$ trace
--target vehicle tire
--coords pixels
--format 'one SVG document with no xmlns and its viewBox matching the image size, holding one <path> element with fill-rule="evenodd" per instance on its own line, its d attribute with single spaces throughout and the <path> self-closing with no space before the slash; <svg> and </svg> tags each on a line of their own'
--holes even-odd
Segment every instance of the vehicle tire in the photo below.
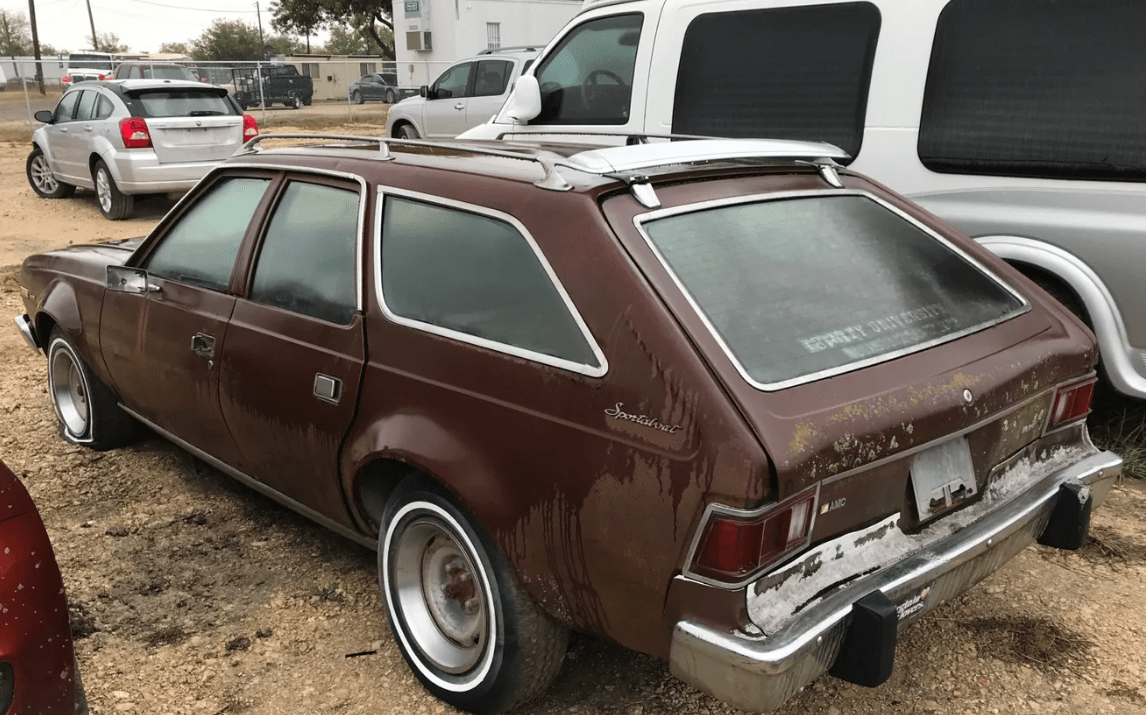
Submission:
<svg viewBox="0 0 1146 715">
<path fill-rule="evenodd" d="M 439 484 L 417 474 L 402 481 L 389 499 L 380 528 L 378 555 L 380 584 L 395 641 L 412 671 L 432 695 L 456 708 L 476 713 L 493 713 L 506 711 L 542 693 L 559 672 L 568 644 L 568 631 L 533 604 L 504 555 L 470 513 Z"/>
<path fill-rule="evenodd" d="M 292 94 L 288 98 L 284 104 L 289 107 L 293 109 L 297 110 L 301 108 L 302 104 L 301 98 L 296 95 Z"/>
<path fill-rule="evenodd" d="M 396 95 L 393 89 L 388 89 L 386 92 L 384 101 L 388 104 L 396 104 Z"/>
<path fill-rule="evenodd" d="M 93 171 L 93 181 L 99 206 L 102 214 L 109 220 L 121 220 L 130 217 L 134 204 L 134 197 L 120 192 L 105 162 L 101 159 L 96 162 Z"/>
<path fill-rule="evenodd" d="M 302 104 L 305 106 L 311 106 L 313 102 L 313 95 L 307 95 L 302 98 Z"/>
<path fill-rule="evenodd" d="M 59 181 L 52 172 L 48 161 L 46 157 L 38 146 L 35 145 L 26 162 L 26 174 L 33 191 L 42 198 L 56 199 L 69 197 L 77 190 L 74 185 Z"/>
<path fill-rule="evenodd" d="M 403 123 L 395 130 L 396 138 L 416 140 L 421 138 L 416 128 L 411 124 L 407 123 Z"/>
<path fill-rule="evenodd" d="M 359 105 L 363 104 L 363 97 L 360 91 L 356 90 L 351 93 L 351 100 L 354 104 Z"/>
<path fill-rule="evenodd" d="M 127 444 L 138 435 L 139 425 L 119 407 L 115 394 L 93 374 L 63 331 L 57 327 L 51 331 L 47 348 L 48 370 L 48 393 L 57 417 L 61 437 L 66 441 L 102 451 Z"/>
</svg>

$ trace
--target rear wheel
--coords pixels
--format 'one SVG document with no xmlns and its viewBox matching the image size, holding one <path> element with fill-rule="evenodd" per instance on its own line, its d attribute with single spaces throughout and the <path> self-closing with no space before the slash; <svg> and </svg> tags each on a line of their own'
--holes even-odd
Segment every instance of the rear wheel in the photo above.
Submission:
<svg viewBox="0 0 1146 715">
<path fill-rule="evenodd" d="M 101 213 L 110 220 L 121 220 L 130 217 L 133 210 L 134 202 L 133 196 L 123 194 L 118 188 L 105 162 L 101 159 L 96 162 L 93 172 L 93 181 Z"/>
<path fill-rule="evenodd" d="M 302 105 L 302 101 L 300 97 L 295 94 L 291 94 L 286 100 L 285 105 L 293 109 L 300 109 Z"/>
<path fill-rule="evenodd" d="M 356 90 L 351 93 L 351 101 L 355 104 L 360 105 L 364 102 L 363 97 L 360 91 Z"/>
<path fill-rule="evenodd" d="M 76 186 L 58 181 L 52 171 L 46 157 L 38 146 L 35 145 L 26 162 L 26 173 L 30 184 L 36 194 L 41 197 L 53 199 L 70 197 L 75 191 Z"/>
<path fill-rule="evenodd" d="M 61 437 L 67 441 L 100 450 L 114 448 L 130 442 L 138 433 L 138 426 L 132 418 L 120 409 L 113 393 L 90 370 L 66 335 L 57 327 L 51 331 L 48 346 L 48 392 L 57 416 Z"/>
<path fill-rule="evenodd" d="M 431 694 L 456 708 L 477 713 L 503 712 L 542 693 L 560 670 L 568 642 L 568 632 L 539 609 L 528 596 L 505 557 L 469 512 L 438 484 L 419 475 L 404 479 L 389 500 L 380 532 L 378 554 L 380 583 L 396 642 L 411 669 Z"/>
<path fill-rule="evenodd" d="M 396 95 L 393 89 L 387 89 L 384 101 L 388 104 L 392 104 L 396 103 Z"/>
</svg>

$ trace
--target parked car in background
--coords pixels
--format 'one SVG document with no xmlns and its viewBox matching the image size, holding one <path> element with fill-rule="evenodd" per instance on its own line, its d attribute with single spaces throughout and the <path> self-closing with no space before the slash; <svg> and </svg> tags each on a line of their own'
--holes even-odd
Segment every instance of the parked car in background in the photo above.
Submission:
<svg viewBox="0 0 1146 715">
<path fill-rule="evenodd" d="M 192 71 L 185 67 L 173 64 L 155 63 L 148 63 L 128 63 L 120 64 L 116 69 L 114 79 L 164 79 L 205 82 L 206 80 L 196 75 Z"/>
<path fill-rule="evenodd" d="M 1098 357 L 1092 335 L 1078 319 L 993 254 L 914 204 L 834 162 L 846 155 L 830 144 L 769 140 L 670 141 L 614 147 L 574 144 L 433 142 L 315 135 L 307 146 L 262 149 L 261 138 L 211 172 L 145 238 L 67 248 L 27 258 L 18 277 L 26 313 L 15 320 L 27 339 L 47 355 L 48 391 L 64 440 L 101 450 L 126 443 L 142 423 L 243 482 L 359 543 L 377 548 L 382 597 L 398 649 L 425 688 L 454 707 L 477 712 L 503 711 L 542 692 L 561 667 L 569 628 L 594 634 L 670 662 L 673 674 L 742 708 L 773 708 L 823 672 L 874 687 L 891 675 L 899 629 L 969 588 L 1033 541 L 1074 549 L 1086 542 L 1091 509 L 1106 499 L 1122 460 L 1091 445 L 1085 429 Z"/>
<path fill-rule="evenodd" d="M 61 83 L 66 87 L 80 82 L 112 79 L 115 63 L 115 54 L 90 50 L 86 50 L 81 52 L 68 54 Z"/>
<path fill-rule="evenodd" d="M 285 65 L 268 65 L 252 68 L 237 68 L 232 70 L 235 88 L 234 97 L 242 109 L 265 103 L 267 107 L 277 103 L 296 109 L 302 106 L 309 106 L 313 100 L 313 81 L 311 77 L 299 74 L 295 66 Z"/>
<path fill-rule="evenodd" d="M 33 147 L 26 164 L 27 177 L 34 191 L 42 198 L 66 198 L 73 194 L 77 186 L 95 190 L 102 215 L 114 221 L 130 217 L 136 195 L 187 191 L 217 163 L 231 155 L 246 141 L 259 133 L 255 118 L 244 114 L 223 89 L 199 82 L 168 80 L 116 80 L 78 85 L 67 90 L 53 111 L 41 110 L 34 117 L 46 125 L 33 132 Z"/>
<path fill-rule="evenodd" d="M 368 74 L 361 77 L 348 87 L 348 97 L 354 104 L 361 104 L 367 101 L 382 101 L 389 104 L 393 104 L 397 102 L 399 95 L 397 76 L 395 72 L 384 72 L 379 74 Z"/>
<path fill-rule="evenodd" d="M 0 713 L 26 713 L 40 715 L 87 715 L 88 707 L 74 652 L 68 605 L 63 582 L 47 532 L 28 491 L 6 465 L 0 462 L 0 499 L 4 505 L 0 518 L 0 624 Z"/>
<path fill-rule="evenodd" d="M 188 68 L 201 80 L 214 85 L 224 88 L 233 97 L 235 93 L 234 76 L 232 70 L 235 68 L 230 66 L 206 65 L 201 65 Z"/>
<path fill-rule="evenodd" d="M 1146 260 L 1146 152 L 1141 129 L 1141 95 L 1124 89 L 1146 85 L 1146 46 L 1127 37 L 1127 28 L 1146 26 L 1146 3 L 1063 0 L 1050 4 L 1034 0 L 872 0 L 868 1 L 754 0 L 731 7 L 700 0 L 638 0 L 615 2 L 592 1 L 551 41 L 494 121 L 466 134 L 473 139 L 540 133 L 569 133 L 606 126 L 622 137 L 641 132 L 743 137 L 764 136 L 830 141 L 847 151 L 853 166 L 905 194 L 985 244 L 1071 307 L 1097 333 L 1105 376 L 1119 392 L 1146 400 L 1146 287 L 1136 267 Z M 825 50 L 807 54 L 813 44 Z"/>
<path fill-rule="evenodd" d="M 520 73 L 529 66 L 537 55 L 536 48 L 526 47 L 484 52 L 477 56 L 460 61 L 448 67 L 431 86 L 419 88 L 421 96 L 405 99 L 389 110 L 386 125 L 386 136 L 406 138 L 451 138 L 478 124 L 488 121 L 500 109 Z"/>
</svg>

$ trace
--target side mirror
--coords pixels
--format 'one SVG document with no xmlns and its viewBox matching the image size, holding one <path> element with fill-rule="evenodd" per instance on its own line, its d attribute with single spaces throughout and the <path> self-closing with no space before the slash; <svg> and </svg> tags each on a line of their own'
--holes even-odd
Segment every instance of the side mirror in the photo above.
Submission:
<svg viewBox="0 0 1146 715">
<path fill-rule="evenodd" d="M 429 95 L 428 86 L 422 85 L 419 89 L 419 95 L 424 98 L 427 98 Z"/>
<path fill-rule="evenodd" d="M 54 114 L 52 110 L 39 110 L 34 113 L 35 120 L 46 124 L 54 122 Z"/>
<path fill-rule="evenodd" d="M 503 115 L 518 124 L 524 124 L 541 114 L 542 106 L 540 88 L 536 77 L 532 75 L 523 75 L 518 78 L 513 91 L 507 100 Z"/>
<path fill-rule="evenodd" d="M 117 292 L 142 294 L 161 291 L 160 287 L 149 283 L 147 274 L 145 270 L 120 266 L 107 266 L 107 288 Z"/>
</svg>

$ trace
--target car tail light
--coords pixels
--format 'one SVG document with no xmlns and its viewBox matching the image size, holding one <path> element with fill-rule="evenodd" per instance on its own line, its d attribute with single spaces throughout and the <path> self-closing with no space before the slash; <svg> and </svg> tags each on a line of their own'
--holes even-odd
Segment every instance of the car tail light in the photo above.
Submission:
<svg viewBox="0 0 1146 715">
<path fill-rule="evenodd" d="M 245 113 L 243 116 L 243 135 L 244 141 L 251 139 L 259 134 L 257 123 L 254 117 Z"/>
<path fill-rule="evenodd" d="M 98 80 L 103 81 L 105 81 L 111 78 L 110 76 L 99 73 L 98 76 Z"/>
<path fill-rule="evenodd" d="M 712 511 L 703 525 L 691 567 L 697 574 L 725 581 L 736 581 L 808 543 L 812 525 L 816 495 L 814 491 L 794 498 L 763 515 L 747 516 Z"/>
<path fill-rule="evenodd" d="M 152 142 L 146 122 L 142 117 L 129 117 L 121 120 L 119 124 L 122 138 L 125 148 L 145 148 L 152 147 Z"/>
<path fill-rule="evenodd" d="M 1085 417 L 1089 412 L 1097 379 L 1090 379 L 1061 387 L 1057 390 L 1047 428 L 1048 430 Z"/>
<path fill-rule="evenodd" d="M 69 76 L 71 75 L 66 75 L 61 78 L 61 82 L 66 84 L 71 82 L 72 80 L 73 79 Z"/>
</svg>

